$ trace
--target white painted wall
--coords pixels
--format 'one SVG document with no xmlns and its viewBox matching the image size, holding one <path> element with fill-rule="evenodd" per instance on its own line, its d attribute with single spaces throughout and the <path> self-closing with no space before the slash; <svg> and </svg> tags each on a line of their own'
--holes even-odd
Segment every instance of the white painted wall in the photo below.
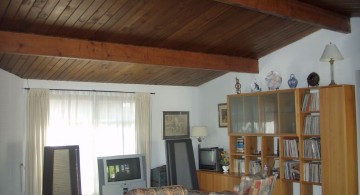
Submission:
<svg viewBox="0 0 360 195">
<path fill-rule="evenodd" d="M 0 195 L 22 194 L 21 187 L 21 169 L 20 164 L 23 163 L 23 142 L 25 131 L 25 112 L 24 110 L 25 106 L 24 97 L 25 95 L 22 89 L 23 83 L 21 79 L 2 70 L 0 70 L 0 140 Z"/>
</svg>

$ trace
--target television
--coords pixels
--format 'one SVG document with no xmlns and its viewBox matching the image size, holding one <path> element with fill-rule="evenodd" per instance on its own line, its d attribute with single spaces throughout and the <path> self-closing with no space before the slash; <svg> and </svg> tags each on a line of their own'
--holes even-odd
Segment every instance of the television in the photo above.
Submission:
<svg viewBox="0 0 360 195">
<path fill-rule="evenodd" d="M 221 157 L 221 153 L 223 150 L 222 148 L 214 147 L 212 148 L 199 148 L 199 169 L 205 170 L 220 171 L 221 171 L 221 167 L 220 163 Z"/>
<path fill-rule="evenodd" d="M 146 173 L 145 156 L 141 154 L 135 154 L 133 155 L 122 155 L 116 156 L 98 157 L 99 188 L 100 195 L 126 194 L 128 190 L 136 188 L 146 187 Z"/>
</svg>

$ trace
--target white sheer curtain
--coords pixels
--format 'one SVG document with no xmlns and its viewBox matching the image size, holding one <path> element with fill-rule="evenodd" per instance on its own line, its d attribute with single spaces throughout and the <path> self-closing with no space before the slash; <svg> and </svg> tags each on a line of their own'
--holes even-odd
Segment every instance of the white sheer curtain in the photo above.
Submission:
<svg viewBox="0 0 360 195">
<path fill-rule="evenodd" d="M 42 89 L 30 89 L 28 96 L 28 122 L 26 146 L 26 159 L 25 163 L 26 187 L 26 194 L 31 195 L 42 195 L 42 178 L 43 174 L 42 170 L 43 166 L 43 149 L 45 144 L 46 138 L 46 130 L 48 126 L 49 106 L 49 97 L 48 90 Z"/>
<path fill-rule="evenodd" d="M 151 121 L 151 99 L 150 94 L 146 93 L 137 93 L 136 96 L 136 104 L 135 108 L 136 117 L 135 121 L 136 139 L 136 152 L 138 153 L 145 154 L 146 157 L 147 185 L 150 186 L 150 171 L 151 165 L 150 167 L 151 157 Z"/>
<path fill-rule="evenodd" d="M 141 131 L 135 131 L 136 104 L 140 105 L 143 100 L 136 99 L 137 94 L 125 93 L 85 92 L 83 91 L 50 91 L 50 115 L 49 126 L 47 134 L 47 145 L 80 145 L 80 158 L 82 194 L 87 195 L 98 194 L 97 157 L 104 156 L 127 154 L 133 154 L 138 151 L 142 152 L 150 149 L 150 145 L 146 144 L 147 149 L 138 150 L 136 143 L 143 140 L 142 136 L 142 132 L 149 137 L 150 128 L 147 116 L 139 121 L 146 121 L 139 123 Z M 137 111 L 141 112 L 141 109 Z"/>
</svg>

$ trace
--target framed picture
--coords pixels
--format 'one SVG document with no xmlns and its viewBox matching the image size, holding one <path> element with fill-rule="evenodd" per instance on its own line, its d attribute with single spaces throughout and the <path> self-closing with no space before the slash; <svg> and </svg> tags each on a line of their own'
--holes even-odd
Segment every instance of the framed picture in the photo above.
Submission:
<svg viewBox="0 0 360 195">
<path fill-rule="evenodd" d="M 219 127 L 227 127 L 227 104 L 225 103 L 220 103 L 222 104 L 218 104 L 218 114 L 219 120 L 218 118 L 219 122 Z"/>
<path fill-rule="evenodd" d="M 189 126 L 189 112 L 187 111 L 163 111 L 163 138 L 164 140 L 169 139 L 176 139 L 189 138 L 190 127 Z"/>
</svg>

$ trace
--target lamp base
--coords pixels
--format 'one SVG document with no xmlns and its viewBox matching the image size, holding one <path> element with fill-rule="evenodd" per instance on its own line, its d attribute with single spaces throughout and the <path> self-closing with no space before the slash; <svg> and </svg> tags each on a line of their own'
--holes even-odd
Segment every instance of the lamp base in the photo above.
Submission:
<svg viewBox="0 0 360 195">
<path fill-rule="evenodd" d="M 331 80 L 330 84 L 328 85 L 331 86 L 336 86 L 337 84 L 333 81 L 335 80 Z"/>
</svg>

